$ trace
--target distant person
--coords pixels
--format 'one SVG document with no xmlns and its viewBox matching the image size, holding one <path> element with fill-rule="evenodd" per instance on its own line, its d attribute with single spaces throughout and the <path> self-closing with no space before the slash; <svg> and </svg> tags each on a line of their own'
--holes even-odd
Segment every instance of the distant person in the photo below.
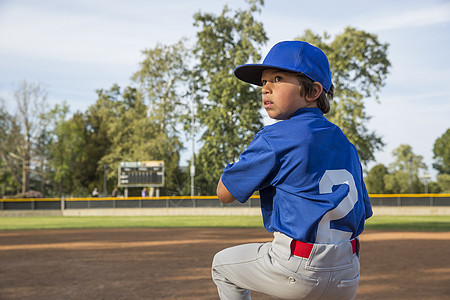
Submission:
<svg viewBox="0 0 450 300">
<path fill-rule="evenodd" d="M 97 188 L 94 188 L 93 192 L 92 193 L 92 197 L 98 197 L 99 195 Z"/>
<path fill-rule="evenodd" d="M 147 189 L 145 186 L 142 190 L 141 195 L 143 197 L 148 197 L 149 196 L 148 193 Z"/>
<path fill-rule="evenodd" d="M 117 187 L 115 187 L 112 192 L 112 197 L 117 197 L 118 195 L 118 191 Z"/>
</svg>

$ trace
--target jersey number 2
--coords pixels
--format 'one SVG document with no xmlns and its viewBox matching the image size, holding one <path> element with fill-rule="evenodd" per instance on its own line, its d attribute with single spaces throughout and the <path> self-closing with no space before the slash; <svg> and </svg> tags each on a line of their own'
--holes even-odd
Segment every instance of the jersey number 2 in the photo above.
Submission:
<svg viewBox="0 0 450 300">
<path fill-rule="evenodd" d="M 319 223 L 316 238 L 316 243 L 335 243 L 351 239 L 352 233 L 340 230 L 330 228 L 330 223 L 331 221 L 340 219 L 344 217 L 352 210 L 358 199 L 358 195 L 354 179 L 352 174 L 346 170 L 341 169 L 339 170 L 327 170 L 319 182 L 319 193 L 322 194 L 332 193 L 332 188 L 336 185 L 347 184 L 349 187 L 349 192 L 345 198 L 339 203 L 337 207 L 327 212 Z"/>
</svg>

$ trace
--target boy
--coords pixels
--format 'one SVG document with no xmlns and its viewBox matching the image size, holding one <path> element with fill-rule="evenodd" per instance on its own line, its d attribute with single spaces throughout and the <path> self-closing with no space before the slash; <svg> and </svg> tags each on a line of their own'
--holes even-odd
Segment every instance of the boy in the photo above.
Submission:
<svg viewBox="0 0 450 300">
<path fill-rule="evenodd" d="M 372 215 L 372 211 L 356 149 L 337 126 L 329 122 L 323 115 L 329 111 L 334 88 L 331 82 L 331 73 L 326 55 L 318 48 L 302 41 L 286 41 L 275 44 L 261 64 L 248 64 L 237 67 L 233 73 L 238 79 L 262 87 L 262 99 L 264 107 L 270 117 L 281 121 L 263 128 L 240 156 L 238 161 L 227 166 L 218 182 L 217 193 L 220 202 L 230 203 L 236 200 L 243 203 L 256 191 L 260 192 L 262 216 L 265 228 L 274 235 L 273 241 L 265 244 L 247 244 L 225 249 L 215 255 L 212 268 L 212 276 L 221 299 L 250 299 L 250 290 L 285 299 L 353 299 L 356 294 L 359 277 L 359 242 L 357 238 L 364 230 L 364 221 Z"/>
</svg>

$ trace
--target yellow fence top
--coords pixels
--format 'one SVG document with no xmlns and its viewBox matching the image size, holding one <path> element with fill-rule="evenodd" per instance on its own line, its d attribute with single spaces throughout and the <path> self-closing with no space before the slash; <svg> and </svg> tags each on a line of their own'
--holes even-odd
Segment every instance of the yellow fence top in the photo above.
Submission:
<svg viewBox="0 0 450 300">
<path fill-rule="evenodd" d="M 218 199 L 218 196 L 193 196 L 195 197 L 187 196 L 164 196 L 160 197 L 127 197 L 129 198 L 121 197 L 82 197 L 64 198 L 64 201 L 96 201 L 127 200 L 186 200 L 193 199 L 191 200 L 212 199 Z M 369 198 L 419 198 L 417 197 L 427 198 L 436 197 L 434 198 L 445 197 L 450 197 L 450 194 L 439 194 L 431 193 L 425 194 L 369 194 Z M 12 198 L 8 199 L 0 199 L 0 202 L 52 202 L 61 201 L 61 198 Z M 259 195 L 254 195 L 249 198 L 260 199 Z"/>
<path fill-rule="evenodd" d="M 217 196 L 193 196 L 195 197 L 187 196 L 165 196 L 161 197 L 127 197 L 129 198 L 121 197 L 84 197 L 64 198 L 64 201 L 100 201 L 123 200 L 186 200 L 193 199 L 191 200 L 212 199 L 218 199 Z M 369 198 L 432 198 L 441 198 L 450 197 L 450 194 L 369 194 Z M 61 198 L 13 198 L 9 199 L 0 199 L 0 202 L 38 202 L 61 201 Z M 249 198 L 255 199 L 259 199 L 259 195 L 254 195 Z"/>
</svg>

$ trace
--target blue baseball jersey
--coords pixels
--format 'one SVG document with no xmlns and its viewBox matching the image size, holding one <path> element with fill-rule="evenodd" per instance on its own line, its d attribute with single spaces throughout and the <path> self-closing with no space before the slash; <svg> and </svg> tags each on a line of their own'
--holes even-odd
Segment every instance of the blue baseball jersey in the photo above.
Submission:
<svg viewBox="0 0 450 300">
<path fill-rule="evenodd" d="M 362 170 L 357 151 L 338 127 L 326 119 L 319 108 L 301 108 L 291 118 L 265 127 L 258 133 L 248 147 L 240 156 L 238 161 L 227 166 L 222 174 L 222 181 L 230 193 L 241 203 L 246 202 L 255 191 L 260 191 L 261 207 L 264 225 L 269 232 L 278 231 L 300 241 L 314 243 L 335 243 L 353 238 L 363 233 L 365 219 L 372 215 L 372 209 L 363 178 Z"/>
</svg>

